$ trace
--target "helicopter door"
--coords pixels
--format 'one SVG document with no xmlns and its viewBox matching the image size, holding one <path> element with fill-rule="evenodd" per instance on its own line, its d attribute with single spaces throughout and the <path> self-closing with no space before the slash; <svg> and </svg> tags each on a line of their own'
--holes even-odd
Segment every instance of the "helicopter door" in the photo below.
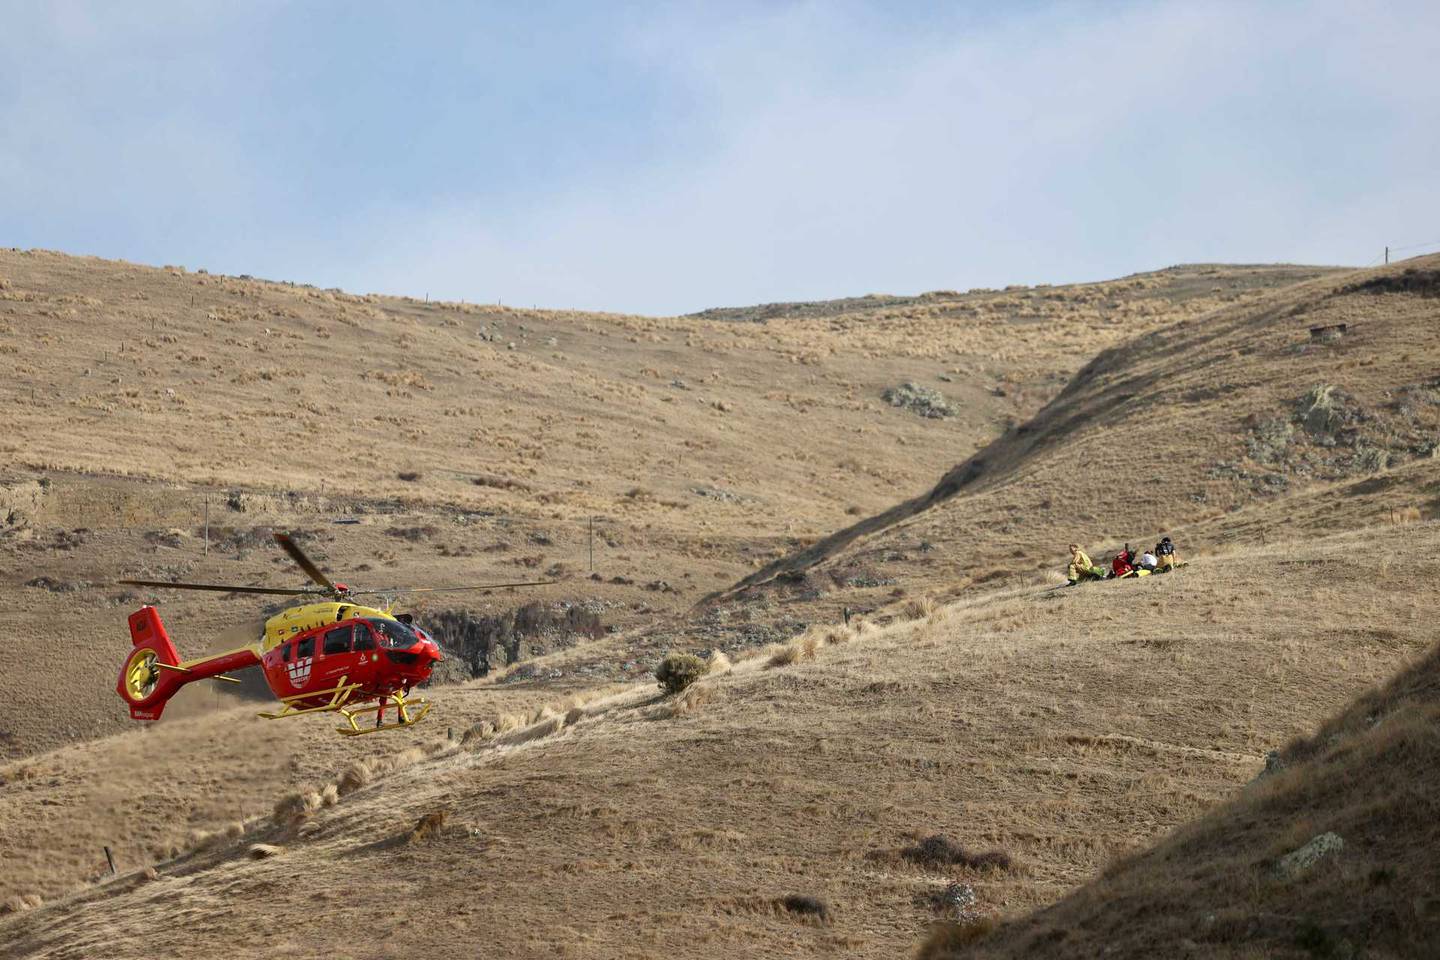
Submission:
<svg viewBox="0 0 1440 960">
<path fill-rule="evenodd" d="M 325 687 L 339 682 L 341 677 L 353 672 L 354 658 L 350 656 L 352 647 L 352 625 L 348 623 L 325 631 L 321 645 L 321 655 L 317 660 L 315 667 L 316 675 Z"/>
</svg>

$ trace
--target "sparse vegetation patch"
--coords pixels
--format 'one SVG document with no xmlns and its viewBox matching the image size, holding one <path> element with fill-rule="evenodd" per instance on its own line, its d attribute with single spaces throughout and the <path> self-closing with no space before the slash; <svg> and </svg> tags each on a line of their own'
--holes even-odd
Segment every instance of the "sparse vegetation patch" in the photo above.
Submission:
<svg viewBox="0 0 1440 960">
<path fill-rule="evenodd" d="M 941 419 L 953 416 L 957 412 L 940 391 L 912 382 L 906 382 L 896 387 L 888 388 L 882 393 L 882 399 L 892 406 L 907 409 L 926 419 Z"/>
<path fill-rule="evenodd" d="M 949 866 L 960 866 L 977 870 L 992 870 L 1009 871 L 1015 868 L 1010 854 L 1000 850 L 993 850 L 977 853 L 972 853 L 945 835 L 937 834 L 926 837 L 914 845 L 900 850 L 901 857 L 911 862 L 930 868 Z"/>
</svg>

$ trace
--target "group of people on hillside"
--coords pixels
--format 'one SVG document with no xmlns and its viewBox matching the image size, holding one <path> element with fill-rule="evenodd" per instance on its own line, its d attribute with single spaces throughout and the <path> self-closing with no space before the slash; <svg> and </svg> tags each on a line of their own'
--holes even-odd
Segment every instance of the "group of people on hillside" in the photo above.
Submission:
<svg viewBox="0 0 1440 960">
<path fill-rule="evenodd" d="M 1170 537 L 1166 536 L 1151 550 L 1135 553 L 1128 543 L 1111 559 L 1110 570 L 1094 564 L 1088 554 L 1077 544 L 1070 544 L 1071 559 L 1068 571 L 1068 584 L 1073 585 L 1083 580 L 1100 580 L 1142 576 L 1171 571 L 1181 564 Z"/>
</svg>

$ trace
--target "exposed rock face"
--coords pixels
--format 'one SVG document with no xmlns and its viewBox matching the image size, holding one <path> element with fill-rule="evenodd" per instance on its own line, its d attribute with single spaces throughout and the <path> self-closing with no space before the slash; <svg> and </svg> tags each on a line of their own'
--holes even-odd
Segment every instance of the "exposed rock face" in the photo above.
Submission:
<svg viewBox="0 0 1440 960">
<path fill-rule="evenodd" d="M 1337 855 L 1344 849 L 1344 841 L 1337 833 L 1327 832 L 1316 837 L 1301 847 L 1281 858 L 1276 864 L 1274 870 L 1277 876 L 1285 880 L 1295 880 L 1307 873 L 1322 861 Z"/>
<path fill-rule="evenodd" d="M 428 612 L 424 615 L 423 626 L 442 646 L 448 659 L 457 660 L 460 674 L 449 679 L 465 679 L 487 675 L 491 669 L 505 666 L 544 651 L 547 644 L 563 646 L 583 638 L 597 638 L 605 632 L 599 616 L 582 605 L 557 605 L 535 602 L 495 615 L 479 615 L 463 610 L 447 610 Z M 437 679 L 443 680 L 450 671 L 437 669 Z"/>
</svg>

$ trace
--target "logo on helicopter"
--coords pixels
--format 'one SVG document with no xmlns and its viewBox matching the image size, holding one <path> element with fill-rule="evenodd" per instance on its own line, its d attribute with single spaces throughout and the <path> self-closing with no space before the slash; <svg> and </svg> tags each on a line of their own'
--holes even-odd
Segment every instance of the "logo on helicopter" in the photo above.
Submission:
<svg viewBox="0 0 1440 960">
<path fill-rule="evenodd" d="M 297 688 L 303 687 L 310 677 L 313 660 L 313 656 L 300 658 L 286 665 L 291 685 Z"/>
</svg>

